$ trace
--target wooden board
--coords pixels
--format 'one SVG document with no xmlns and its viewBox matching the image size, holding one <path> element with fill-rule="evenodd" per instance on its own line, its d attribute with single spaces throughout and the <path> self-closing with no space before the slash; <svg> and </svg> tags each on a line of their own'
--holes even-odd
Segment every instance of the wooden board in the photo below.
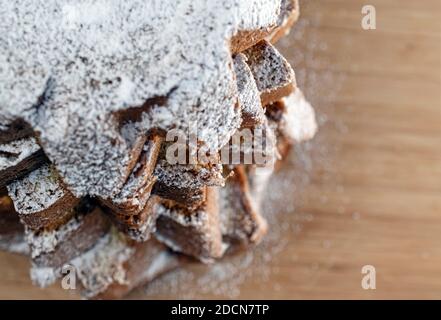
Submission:
<svg viewBox="0 0 441 320">
<path fill-rule="evenodd" d="M 441 2 L 437 0 L 416 1 L 406 0 L 370 0 L 377 10 L 377 30 L 364 31 L 361 27 L 361 8 L 366 1 L 354 0 L 321 0 L 302 3 L 302 19 L 288 38 L 278 46 L 295 66 L 300 86 L 316 107 L 321 122 L 320 133 L 312 143 L 298 149 L 283 174 L 294 170 L 298 173 L 297 188 L 284 188 L 286 203 L 295 198 L 297 205 L 294 212 L 290 206 L 281 206 L 277 219 L 290 225 L 273 241 L 286 243 L 266 261 L 265 275 L 253 264 L 243 270 L 252 274 L 235 288 L 234 294 L 228 294 L 228 289 L 221 292 L 205 291 L 195 285 L 193 297 L 204 298 L 236 297 L 241 298 L 311 299 L 326 298 L 441 298 Z M 28 276 L 28 262 L 24 257 L 0 253 L 0 298 L 77 298 L 76 293 L 63 291 L 57 285 L 44 291 L 31 286 Z M 361 268 L 365 265 L 375 265 L 377 276 L 376 290 L 363 290 L 361 286 Z M 180 291 L 158 290 L 147 294 L 138 289 L 129 298 L 173 298 L 182 296 Z M 209 267 L 189 266 L 188 270 L 196 277 Z M 265 250 L 274 244 L 269 240 Z"/>
</svg>

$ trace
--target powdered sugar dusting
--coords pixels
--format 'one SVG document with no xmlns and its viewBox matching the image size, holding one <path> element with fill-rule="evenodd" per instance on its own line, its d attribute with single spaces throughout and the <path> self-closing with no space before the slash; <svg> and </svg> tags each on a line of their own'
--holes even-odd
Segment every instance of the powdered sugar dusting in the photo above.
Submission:
<svg viewBox="0 0 441 320">
<path fill-rule="evenodd" d="M 116 0 L 108 1 L 30 0 L 16 1 L 0 0 L 0 7 L 0 124 L 5 125 L 17 118 L 25 118 L 40 134 L 42 145 L 49 158 L 54 162 L 64 181 L 76 196 L 91 194 L 105 198 L 118 192 L 126 178 L 129 161 L 130 147 L 118 131 L 118 126 L 113 115 L 116 111 L 143 105 L 146 100 L 157 97 L 166 97 L 166 108 L 153 102 L 146 111 L 141 127 L 145 130 L 155 127 L 166 129 L 176 127 L 185 130 L 190 123 L 197 123 L 200 139 L 210 149 L 218 149 L 227 142 L 240 123 L 239 111 L 236 106 L 237 94 L 228 40 L 240 30 L 266 28 L 276 25 L 280 10 L 280 0 L 225 1 L 185 0 Z"/>
<path fill-rule="evenodd" d="M 25 233 L 27 243 L 31 246 L 31 254 L 32 258 L 35 258 L 42 254 L 52 252 L 55 250 L 59 243 L 63 242 L 69 235 L 80 227 L 84 217 L 83 215 L 79 215 L 72 218 L 66 223 L 59 228 L 55 230 L 47 231 L 36 231 L 26 228 Z"/>
<path fill-rule="evenodd" d="M 268 91 L 283 87 L 291 83 L 295 84 L 295 74 L 291 67 L 284 57 L 279 53 L 277 49 L 267 42 L 260 42 L 260 43 L 244 52 L 248 59 L 248 63 L 256 81 L 257 87 L 260 92 L 268 92 Z"/>
<path fill-rule="evenodd" d="M 219 164 L 213 165 L 209 168 L 201 167 L 197 165 L 171 165 L 164 159 L 160 159 L 155 169 L 154 174 L 161 182 L 169 186 L 173 186 L 179 188 L 200 188 L 206 186 L 224 186 L 225 180 L 222 174 L 222 165 Z"/>
<path fill-rule="evenodd" d="M 65 193 L 64 189 L 61 187 L 59 179 L 53 168 L 49 165 L 44 165 L 20 180 L 17 180 L 8 185 L 8 193 L 14 202 L 15 210 L 21 214 L 31 214 L 46 209 L 63 197 Z"/>
<path fill-rule="evenodd" d="M 76 269 L 78 277 L 84 288 L 84 293 L 85 297 L 92 297 L 103 292 L 113 283 L 126 284 L 126 272 L 123 265 L 130 258 L 134 251 L 115 230 L 111 230 L 107 235 L 100 239 L 96 245 L 89 251 L 71 261 L 71 263 Z"/>
<path fill-rule="evenodd" d="M 58 277 L 57 272 L 58 271 L 51 267 L 40 267 L 32 266 L 30 270 L 30 277 L 33 283 L 43 288 L 52 285 L 56 281 Z"/>
<path fill-rule="evenodd" d="M 117 89 L 117 95 L 120 101 L 121 106 L 122 105 L 133 105 L 133 103 L 131 100 L 131 98 L 136 87 L 135 83 L 130 80 L 127 76 L 122 76 L 120 85 Z"/>
<path fill-rule="evenodd" d="M 168 208 L 161 204 L 156 205 L 157 215 L 162 215 L 167 217 L 175 221 L 179 224 L 186 227 L 191 226 L 197 227 L 201 227 L 206 224 L 208 219 L 203 207 L 190 215 L 183 214 L 179 209 Z"/>
<path fill-rule="evenodd" d="M 234 59 L 234 65 L 236 74 L 239 97 L 239 103 L 240 103 L 243 115 L 242 116 L 242 122 L 245 120 L 244 117 L 251 117 L 254 123 L 258 124 L 262 122 L 264 118 L 264 112 L 261 103 L 260 98 L 260 94 L 257 88 L 257 86 L 250 69 L 246 62 L 247 60 L 246 56 L 242 54 L 238 54 Z"/>
<path fill-rule="evenodd" d="M 35 138 L 26 138 L 23 139 L 0 145 L 0 170 L 3 170 L 9 167 L 14 166 L 18 164 L 25 159 L 34 153 L 41 149 L 37 143 Z"/>
<path fill-rule="evenodd" d="M 146 297 L 203 298 L 217 296 L 223 298 L 246 298 L 246 294 L 241 296 L 241 290 L 245 281 L 253 281 L 253 288 L 259 287 L 266 291 L 280 289 L 285 284 L 274 282 L 276 278 L 272 276 L 279 271 L 276 263 L 277 257 L 284 253 L 288 243 L 287 235 L 301 235 L 309 223 L 314 220 L 314 216 L 308 212 L 300 212 L 297 208 L 301 205 L 304 198 L 303 190 L 309 185 L 312 172 L 320 168 L 324 179 L 331 177 L 333 168 L 333 155 L 336 151 L 337 146 L 328 144 L 326 135 L 322 135 L 319 130 L 313 141 L 295 145 L 294 149 L 286 160 L 284 167 L 269 178 L 271 170 L 266 174 L 253 174 L 263 185 L 267 179 L 271 192 L 265 193 L 261 188 L 253 189 L 253 194 L 261 194 L 262 213 L 268 221 L 269 231 L 259 246 L 242 254 L 224 258 L 215 265 L 196 269 L 192 267 L 184 267 L 156 280 L 143 290 Z M 335 99 L 344 80 L 341 75 L 328 69 L 329 62 L 324 58 L 328 45 L 317 32 L 321 19 L 320 14 L 314 10 L 308 10 L 311 14 L 300 19 L 288 38 L 284 38 L 279 42 L 278 47 L 291 63 L 296 73 L 298 85 L 315 108 L 318 126 L 327 126 L 338 130 L 340 124 L 332 120 Z M 295 264 L 298 257 L 293 255 L 290 260 Z M 290 190 L 290 196 L 286 196 L 288 190 Z M 252 185 L 261 186 L 260 182 Z M 303 2 L 304 6 L 309 2 Z M 321 66 L 316 70 L 317 65 Z"/>
<path fill-rule="evenodd" d="M 317 125 L 314 110 L 310 104 L 305 98 L 299 88 L 294 93 L 283 99 L 286 105 L 286 116 L 282 118 L 282 122 L 281 126 L 283 126 L 285 131 L 289 138 L 297 142 L 302 142 L 310 139 L 317 133 Z"/>
</svg>

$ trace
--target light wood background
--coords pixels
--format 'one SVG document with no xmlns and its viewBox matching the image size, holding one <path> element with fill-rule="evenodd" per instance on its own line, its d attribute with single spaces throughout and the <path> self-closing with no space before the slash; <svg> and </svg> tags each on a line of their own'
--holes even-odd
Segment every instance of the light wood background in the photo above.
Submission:
<svg viewBox="0 0 441 320">
<path fill-rule="evenodd" d="M 292 225 L 264 246 L 263 251 L 278 243 L 285 243 L 265 261 L 267 273 L 260 275 L 261 266 L 251 265 L 242 272 L 252 272 L 251 276 L 238 285 L 238 291 L 232 296 L 238 298 L 314 299 L 321 298 L 441 298 L 441 2 L 437 0 L 414 1 L 410 0 L 316 0 L 302 3 L 302 19 L 288 38 L 279 43 L 279 47 L 295 67 L 299 84 L 316 108 L 321 123 L 320 132 L 314 141 L 296 150 L 283 174 L 295 170 L 299 188 L 284 188 L 286 203 L 296 200 L 295 211 L 283 201 L 276 218 Z M 23 256 L 0 253 L 0 298 L 42 298 L 46 299 L 77 298 L 75 294 L 61 290 L 58 286 L 43 290 L 33 287 L 28 278 L 29 263 Z M 367 2 L 375 6 L 377 14 L 377 30 L 364 31 L 361 27 L 361 8 Z M 378 289 L 365 291 L 361 287 L 361 267 L 368 264 L 376 267 Z M 183 296 L 181 291 L 159 290 L 148 293 L 138 289 L 129 298 L 177 298 Z M 195 285 L 193 298 L 222 298 L 231 296 L 225 293 L 204 292 Z M 196 275 L 206 272 L 207 267 L 189 265 L 188 270 Z"/>
</svg>

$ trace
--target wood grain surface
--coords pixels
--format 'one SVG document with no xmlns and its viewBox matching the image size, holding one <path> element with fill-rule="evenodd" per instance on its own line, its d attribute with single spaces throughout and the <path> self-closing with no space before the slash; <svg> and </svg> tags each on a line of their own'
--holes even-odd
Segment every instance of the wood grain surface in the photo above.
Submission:
<svg viewBox="0 0 441 320">
<path fill-rule="evenodd" d="M 408 0 L 320 0 L 303 2 L 301 19 L 289 36 L 277 45 L 294 66 L 300 87 L 315 106 L 320 123 L 320 131 L 314 141 L 296 148 L 285 166 L 272 183 L 279 199 L 267 202 L 267 214 L 274 215 L 268 240 L 253 255 L 254 262 L 241 268 L 233 266 L 234 272 L 250 273 L 238 283 L 232 283 L 231 277 L 225 280 L 227 287 L 221 290 L 201 288 L 211 282 L 203 275 L 215 267 L 192 265 L 186 267 L 186 272 L 195 286 L 180 288 L 180 278 L 170 276 L 168 282 L 154 281 L 152 290 L 138 289 L 128 298 L 174 298 L 187 297 L 190 290 L 193 298 L 242 298 L 297 299 L 344 298 L 355 299 L 432 298 L 441 299 L 441 2 L 437 0 L 414 1 Z M 43 290 L 31 286 L 28 275 L 29 262 L 22 256 L 0 253 L 0 299 L 78 299 L 76 292 L 60 290 L 59 285 Z M 377 30 L 361 29 L 361 8 L 367 2 L 376 7 Z M 373 264 L 377 274 L 376 290 L 363 290 L 361 286 L 361 267 Z M 293 176 L 293 183 L 281 187 L 281 178 Z M 229 273 L 226 266 L 220 273 Z"/>
</svg>

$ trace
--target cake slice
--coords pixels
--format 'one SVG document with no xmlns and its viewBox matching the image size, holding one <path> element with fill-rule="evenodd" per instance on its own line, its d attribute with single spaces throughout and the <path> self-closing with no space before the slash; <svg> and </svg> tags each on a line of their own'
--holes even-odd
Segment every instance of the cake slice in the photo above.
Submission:
<svg viewBox="0 0 441 320">
<path fill-rule="evenodd" d="M 48 230 L 53 229 L 61 225 L 74 215 L 74 207 L 79 201 L 64 185 L 53 166 L 45 164 L 22 178 L 14 181 L 7 186 L 9 195 L 13 200 L 15 209 L 24 225 L 31 229 L 46 229 Z"/>
<path fill-rule="evenodd" d="M 158 201 L 158 197 L 151 195 L 152 189 L 156 181 L 156 178 L 153 173 L 161 147 L 162 139 L 159 135 L 151 135 L 146 141 L 136 165 L 120 193 L 113 197 L 101 200 L 103 204 L 107 207 L 113 221 L 119 229 L 132 239 L 140 242 L 148 240 L 154 227 L 156 219 L 156 215 L 153 209 L 155 205 Z"/>
<path fill-rule="evenodd" d="M 249 48 L 270 35 L 278 25 L 283 0 L 277 0 L 264 3 L 263 1 L 258 2 L 240 1 L 236 5 L 240 7 L 239 11 L 245 13 L 238 22 L 239 24 L 235 34 L 233 36 L 230 41 L 230 47 L 232 52 L 235 53 L 241 52 Z"/>
<path fill-rule="evenodd" d="M 225 187 L 219 189 L 220 195 L 220 214 L 221 228 L 224 241 L 232 245 L 246 245 L 258 243 L 267 232 L 267 224 L 265 220 L 260 214 L 250 194 L 249 186 L 244 166 L 236 166 L 234 169 L 234 175 L 229 178 Z"/>
<path fill-rule="evenodd" d="M 146 284 L 157 278 L 163 274 L 172 270 L 182 265 L 183 259 L 169 250 L 166 246 L 153 238 L 146 242 L 133 245 L 133 253 L 130 258 L 122 266 L 125 273 L 125 281 L 115 281 L 107 287 L 107 289 L 94 297 L 96 299 L 117 299 L 123 297 L 135 288 Z"/>
<path fill-rule="evenodd" d="M 254 30 L 242 30 L 238 31 L 236 35 L 231 38 L 230 43 L 231 53 L 240 53 L 253 46 L 259 42 L 271 36 L 274 31 L 275 31 L 276 27 L 275 25 L 266 28 L 262 28 Z"/>
<path fill-rule="evenodd" d="M 276 27 L 267 38 L 267 40 L 274 44 L 275 43 L 288 34 L 290 30 L 299 17 L 300 12 L 299 7 L 299 0 L 282 0 L 280 13 L 277 25 L 277 29 Z"/>
<path fill-rule="evenodd" d="M 133 243 L 113 228 L 105 235 L 89 250 L 82 255 L 72 260 L 70 264 L 74 269 L 78 280 L 82 296 L 91 299 L 113 299 L 120 298 L 136 287 L 146 283 L 152 280 L 161 274 L 174 268 L 179 265 L 179 259 L 162 244 L 153 239 L 143 243 Z"/>
<path fill-rule="evenodd" d="M 101 199 L 102 203 L 108 207 L 116 216 L 136 216 L 145 206 L 150 196 L 151 191 L 156 179 L 153 175 L 153 173 L 157 160 L 161 145 L 162 138 L 156 135 L 154 136 L 150 136 L 145 143 L 138 160 L 131 174 L 120 192 L 115 196 L 105 199 Z"/>
<path fill-rule="evenodd" d="M 279 100 L 294 91 L 296 84 L 294 71 L 284 57 L 279 53 L 277 49 L 268 42 L 264 40 L 243 52 L 248 59 L 247 62 L 255 79 L 261 98 L 262 105 L 265 106 Z"/>
<path fill-rule="evenodd" d="M 249 67 L 246 62 L 247 60 L 246 56 L 242 54 L 238 54 L 233 58 L 238 90 L 238 99 L 241 109 L 241 114 L 242 120 L 241 127 L 251 127 L 263 123 L 265 115 L 260 100 L 260 94 L 253 76 Z"/>
<path fill-rule="evenodd" d="M 113 197 L 104 200 L 104 202 L 108 207 L 116 212 L 123 213 L 127 215 L 134 215 L 141 211 L 145 205 L 152 189 L 155 179 L 153 173 L 157 160 L 161 145 L 162 139 L 160 136 L 156 135 L 148 138 L 143 147 L 137 162 L 131 174 L 122 189 L 121 192 Z"/>
<path fill-rule="evenodd" d="M 140 157 L 146 147 L 149 147 L 149 145 L 146 146 L 146 142 L 150 137 L 147 133 L 145 129 L 141 126 L 139 122 L 140 120 L 136 118 L 141 116 L 139 111 L 134 119 L 132 115 L 130 118 L 127 114 L 132 114 L 129 110 L 126 112 L 119 112 L 114 115 L 115 120 L 119 125 L 119 132 L 121 137 L 125 140 L 128 153 L 128 160 L 124 167 L 124 173 L 123 178 L 125 182 L 121 188 L 120 192 L 124 192 L 122 190 L 127 184 L 127 179 L 129 179 L 136 167 L 140 161 Z"/>
<path fill-rule="evenodd" d="M 317 131 L 317 126 L 314 109 L 306 99 L 300 89 L 296 89 L 296 91 L 285 98 L 266 107 L 266 113 L 269 120 L 277 135 L 277 145 L 279 153 L 281 154 L 284 159 L 293 144 L 303 142 L 313 138 Z"/>
<path fill-rule="evenodd" d="M 155 229 L 156 220 L 158 216 L 156 206 L 160 201 L 159 196 L 151 195 L 144 206 L 142 210 L 135 215 L 130 214 L 126 215 L 113 212 L 112 211 L 110 215 L 113 222 L 118 229 L 131 239 L 137 242 L 144 242 L 150 239 L 151 235 Z"/>
<path fill-rule="evenodd" d="M 31 271 L 31 278 L 34 283 L 42 287 L 45 287 L 55 282 L 58 277 L 60 277 L 63 266 L 71 260 L 77 257 L 95 245 L 95 243 L 107 233 L 110 227 L 110 223 L 108 219 L 98 207 L 93 207 L 86 201 L 77 207 L 74 216 L 61 226 L 53 230 L 41 230 L 37 231 L 30 229 L 26 229 L 26 240 L 31 249 L 32 266 Z"/>
<path fill-rule="evenodd" d="M 170 201 L 165 201 L 157 206 L 159 216 L 156 225 L 155 235 L 157 239 L 165 244 L 173 250 L 193 257 L 203 262 L 207 263 L 211 262 L 216 258 L 220 258 L 223 254 L 225 249 L 222 240 L 220 228 L 218 197 L 218 189 L 213 187 L 208 187 L 206 200 L 195 210 L 191 211 Z"/>
<path fill-rule="evenodd" d="M 172 200 L 189 207 L 196 207 L 206 200 L 206 190 L 207 186 L 224 186 L 225 180 L 222 174 L 223 169 L 221 164 L 171 164 L 165 159 L 160 159 L 155 169 L 154 174 L 157 180 L 153 188 L 152 193 L 166 199 Z"/>
<path fill-rule="evenodd" d="M 34 137 L 27 137 L 7 142 L 0 144 L 0 188 L 3 188 L 13 181 L 22 177 L 41 166 L 46 160 L 43 150 L 40 147 Z"/>
</svg>

